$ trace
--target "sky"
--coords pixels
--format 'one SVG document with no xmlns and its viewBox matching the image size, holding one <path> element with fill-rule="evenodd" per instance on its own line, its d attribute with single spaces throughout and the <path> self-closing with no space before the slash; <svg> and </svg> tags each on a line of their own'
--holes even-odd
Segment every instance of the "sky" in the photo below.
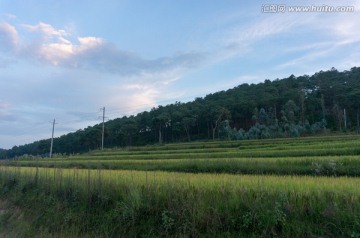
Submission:
<svg viewBox="0 0 360 238">
<path fill-rule="evenodd" d="M 52 121 L 56 120 L 55 137 L 100 123 L 102 114 L 100 108 L 105 107 L 107 120 L 130 115 L 162 105 L 173 103 L 177 101 L 184 102 L 245 83 L 255 83 L 288 77 L 292 74 L 296 76 L 307 75 L 334 67 L 341 71 L 360 66 L 360 2 L 356 0 L 313 0 L 309 1 L 281 0 L 244 1 L 236 0 L 181 0 L 177 1 L 163 0 L 101 0 L 0 0 L 0 148 L 8 149 L 12 147 L 51 137 Z M 354 11 L 331 11 L 323 8 L 335 7 L 352 6 Z M 309 12 L 291 10 L 295 7 L 318 7 Z"/>
</svg>

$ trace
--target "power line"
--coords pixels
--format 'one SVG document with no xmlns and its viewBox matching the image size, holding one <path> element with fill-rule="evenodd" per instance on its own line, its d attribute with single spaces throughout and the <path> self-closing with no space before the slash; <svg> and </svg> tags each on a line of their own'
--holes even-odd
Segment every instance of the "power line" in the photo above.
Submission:
<svg viewBox="0 0 360 238">
<path fill-rule="evenodd" d="M 145 111 L 144 107 L 156 107 L 162 104 L 172 104 L 179 101 L 177 99 L 183 100 L 200 97 L 194 95 L 188 97 L 168 99 L 166 100 L 161 100 L 156 102 L 157 106 L 152 103 L 148 103 L 140 104 L 132 106 L 124 106 L 117 108 L 107 109 L 107 113 L 116 117 L 127 116 L 131 114 L 135 115 L 134 112 L 124 114 L 124 111 L 130 111 L 133 109 L 141 110 Z M 82 120 L 91 121 L 96 121 L 95 117 L 92 115 L 96 112 L 83 112 L 71 116 L 79 117 L 76 119 L 72 119 L 61 121 L 61 123 L 68 124 L 85 122 Z M 38 131 L 38 129 L 33 127 L 42 127 L 43 123 L 39 123 L 31 128 L 23 128 L 21 135 L 25 135 L 34 131 Z M 104 140 L 105 114 L 105 107 L 101 108 L 103 112 L 102 139 L 102 151 L 104 144 Z M 50 152 L 50 157 L 52 157 L 53 140 L 54 134 L 54 129 L 56 122 L 55 124 L 55 118 L 53 122 L 53 127 Z M 121 115 L 115 115 L 119 113 Z"/>
</svg>

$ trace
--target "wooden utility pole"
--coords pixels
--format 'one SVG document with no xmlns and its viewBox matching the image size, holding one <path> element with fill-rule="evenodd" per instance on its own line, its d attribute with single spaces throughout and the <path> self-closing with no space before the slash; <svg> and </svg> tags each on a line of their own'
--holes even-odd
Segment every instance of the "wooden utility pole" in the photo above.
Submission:
<svg viewBox="0 0 360 238">
<path fill-rule="evenodd" d="M 54 130 L 55 123 L 55 119 L 53 120 L 52 135 L 51 141 L 50 152 L 50 158 L 52 158 L 53 144 Z"/>
<path fill-rule="evenodd" d="M 102 143 L 101 150 L 105 149 L 104 148 L 104 129 L 105 115 L 105 107 L 102 108 L 103 112 L 103 118 L 102 133 Z"/>
</svg>

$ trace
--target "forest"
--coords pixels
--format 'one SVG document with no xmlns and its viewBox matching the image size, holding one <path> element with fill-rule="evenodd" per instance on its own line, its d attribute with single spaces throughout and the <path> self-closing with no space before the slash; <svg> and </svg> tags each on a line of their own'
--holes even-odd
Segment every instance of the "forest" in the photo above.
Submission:
<svg viewBox="0 0 360 238">
<path fill-rule="evenodd" d="M 360 67 L 354 67 L 341 72 L 334 68 L 326 71 L 320 71 L 311 76 L 305 75 L 297 77 L 293 75 L 287 78 L 271 80 L 267 79 L 263 83 L 253 84 L 242 84 L 229 90 L 213 93 L 186 103 L 178 102 L 164 106 L 159 106 L 132 116 L 126 116 L 105 122 L 104 144 L 105 148 L 135 146 L 192 141 L 223 140 L 237 140 L 297 137 L 317 134 L 343 132 L 360 132 L 359 120 L 360 100 Z M 84 152 L 101 148 L 102 124 L 97 124 L 54 139 L 53 152 L 59 154 L 71 154 Z M 0 158 L 5 159 L 25 155 L 34 155 L 49 156 L 50 139 L 46 139 L 20 146 L 15 146 L 11 149 L 7 150 L 0 149 Z"/>
</svg>

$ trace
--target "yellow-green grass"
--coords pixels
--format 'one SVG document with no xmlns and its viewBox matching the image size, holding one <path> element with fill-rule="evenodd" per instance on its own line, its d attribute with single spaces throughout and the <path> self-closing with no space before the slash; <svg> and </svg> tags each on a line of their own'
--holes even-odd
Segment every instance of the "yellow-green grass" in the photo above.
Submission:
<svg viewBox="0 0 360 238">
<path fill-rule="evenodd" d="M 348 155 L 360 155 L 360 140 L 358 141 L 351 141 L 326 144 L 321 143 L 319 144 L 297 146 L 293 145 L 271 145 L 271 147 L 265 146 L 266 147 L 261 146 L 248 148 L 242 148 L 230 149 L 226 148 L 199 149 L 174 150 L 166 151 L 132 151 L 104 152 L 104 154 L 97 153 L 95 154 L 87 154 L 67 157 L 63 157 L 48 159 L 52 161 L 63 160 L 67 158 L 74 160 L 126 160 L 149 159 L 147 160 L 156 159 L 180 159 L 189 158 L 193 159 L 206 158 L 228 158 L 251 157 L 268 157 L 313 156 L 325 156 Z M 23 160 L 28 160 L 25 157 Z"/>
<path fill-rule="evenodd" d="M 324 177 L 302 176 L 283 176 L 261 175 L 243 175 L 196 173 L 181 173 L 177 172 L 149 171 L 117 170 L 109 170 L 105 171 L 101 170 L 51 168 L 41 168 L 9 167 L 0 166 L 0 171 L 3 176 L 10 175 L 8 176 L 16 175 L 23 177 L 35 178 L 37 172 L 39 181 L 54 180 L 62 179 L 70 181 L 76 178 L 82 181 L 87 180 L 89 175 L 92 179 L 100 177 L 102 182 L 110 185 L 114 185 L 124 180 L 134 185 L 140 186 L 146 183 L 151 183 L 157 186 L 169 185 L 174 186 L 194 186 L 223 188 L 228 187 L 234 189 L 240 188 L 255 189 L 264 189 L 268 191 L 275 191 L 289 192 L 293 191 L 302 192 L 321 192 L 326 191 L 340 194 L 345 192 L 360 196 L 360 178 L 342 177 Z M 85 184 L 79 183 L 80 188 Z"/>
<path fill-rule="evenodd" d="M 307 137 L 293 138 L 284 138 L 272 139 L 252 140 L 228 141 L 192 142 L 182 143 L 178 143 L 159 145 L 138 146 L 123 148 L 108 149 L 105 151 L 94 151 L 89 154 L 97 155 L 110 154 L 116 153 L 114 154 L 130 151 L 134 152 L 136 151 L 140 152 L 149 151 L 156 153 L 163 151 L 195 149 L 211 149 L 216 148 L 229 149 L 242 147 L 263 146 L 272 146 L 277 144 L 282 145 L 307 145 L 317 143 L 325 143 L 330 144 L 334 142 L 345 142 L 360 140 L 360 135 L 330 135 L 328 136 Z"/>
<path fill-rule="evenodd" d="M 135 160 L 128 159 L 118 160 L 114 159 L 100 160 L 87 160 L 83 159 L 75 160 L 71 158 L 58 160 L 36 160 L 26 161 L 22 160 L 18 161 L 9 161 L 2 164 L 10 166 L 41 167 L 76 168 L 107 169 L 138 170 L 157 170 L 202 173 L 210 173 L 253 174 L 303 175 L 349 176 L 360 176 L 360 160 L 359 156 L 348 156 L 321 156 L 299 157 L 285 157 L 263 158 L 259 157 L 249 158 L 221 158 L 175 159 L 163 159 L 143 160 L 139 159 Z"/>
<path fill-rule="evenodd" d="M 234 142 L 230 141 L 214 142 L 204 142 L 200 143 L 196 142 L 192 143 L 174 144 L 169 144 L 161 146 L 127 147 L 129 148 L 107 150 L 103 151 L 95 151 L 88 153 L 88 155 L 95 156 L 110 156 L 114 155 L 119 156 L 123 155 L 154 154 L 165 154 L 188 153 L 225 152 L 232 152 L 240 150 L 277 150 L 296 149 L 300 150 L 305 149 L 321 149 L 329 147 L 334 148 L 342 148 L 344 147 L 349 148 L 358 147 L 360 144 L 360 136 L 353 136 L 312 137 L 302 138 L 270 139 L 264 140 L 236 141 Z"/>
<path fill-rule="evenodd" d="M 56 227 L 63 229 L 79 227 L 73 231 L 80 235 L 85 233 L 100 237 L 108 237 L 112 234 L 134 236 L 144 236 L 151 230 L 150 237 L 169 236 L 190 236 L 194 237 L 205 236 L 224 236 L 228 237 L 249 236 L 268 236 L 295 237 L 314 236 L 333 237 L 359 235 L 360 223 L 360 179 L 344 177 L 278 176 L 254 175 L 199 174 L 151 171 L 96 170 L 6 167 L 0 167 L 2 195 L 24 207 L 30 206 L 29 210 L 37 216 L 36 225 L 44 230 L 48 225 L 55 232 L 59 232 Z"/>
<path fill-rule="evenodd" d="M 353 193 L 355 195 L 360 195 L 360 178 L 342 177 L 323 177 L 301 176 L 282 176 L 260 175 L 242 175 L 220 174 L 207 174 L 170 172 L 156 171 L 149 172 L 145 171 L 121 170 L 109 170 L 105 171 L 97 170 L 80 169 L 42 168 L 6 167 L 1 166 L 0 172 L 5 173 L 16 174 L 20 176 L 30 177 L 34 177 L 38 171 L 39 180 L 46 179 L 61 179 L 58 174 L 62 174 L 62 179 L 72 178 L 75 174 L 81 180 L 87 179 L 89 173 L 92 178 L 100 176 L 101 180 L 111 184 L 115 184 L 123 180 L 138 185 L 144 185 L 146 181 L 151 181 L 157 185 L 164 185 L 173 184 L 173 186 L 206 186 L 224 188 L 224 186 L 233 188 L 244 187 L 255 189 L 261 189 L 277 191 L 279 189 L 284 192 L 288 192 L 294 190 L 305 192 L 324 191 L 331 191 L 335 193 L 342 193 L 346 191 Z"/>
</svg>

